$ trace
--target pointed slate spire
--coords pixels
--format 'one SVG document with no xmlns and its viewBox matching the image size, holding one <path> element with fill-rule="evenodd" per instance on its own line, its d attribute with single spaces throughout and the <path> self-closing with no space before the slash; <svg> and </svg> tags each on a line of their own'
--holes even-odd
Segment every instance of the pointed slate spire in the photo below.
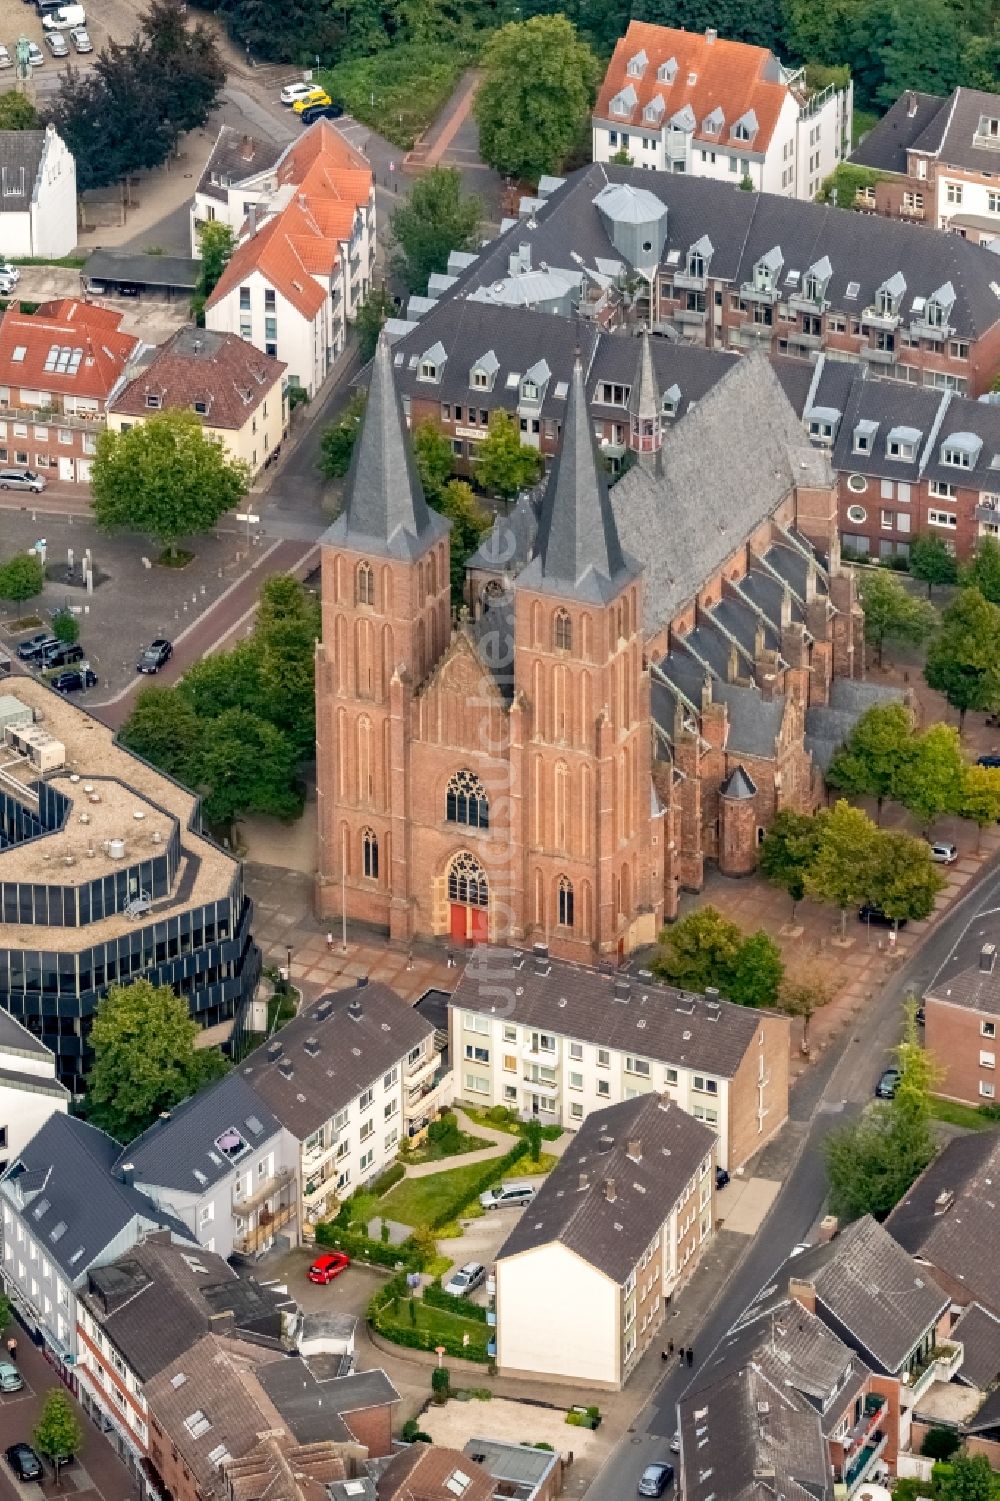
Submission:
<svg viewBox="0 0 1000 1501">
<path fill-rule="evenodd" d="M 343 511 L 327 532 L 325 540 L 375 554 L 403 559 L 415 558 L 448 529 L 448 522 L 426 503 L 395 381 L 388 337 L 382 333 L 374 359 L 365 410 L 347 478 Z"/>
<path fill-rule="evenodd" d="M 566 407 L 561 448 L 551 471 L 543 499 L 536 556 L 518 578 L 524 586 L 601 602 L 611 599 L 638 570 L 638 565 L 623 555 L 610 501 L 605 470 L 596 448 L 586 398 L 581 361 L 577 357 Z"/>
<path fill-rule="evenodd" d="M 660 404 L 660 394 L 653 367 L 649 330 L 643 333 L 636 377 L 632 384 L 629 403 L 629 412 L 632 417 L 652 419 L 658 426 L 661 413 Z"/>
</svg>

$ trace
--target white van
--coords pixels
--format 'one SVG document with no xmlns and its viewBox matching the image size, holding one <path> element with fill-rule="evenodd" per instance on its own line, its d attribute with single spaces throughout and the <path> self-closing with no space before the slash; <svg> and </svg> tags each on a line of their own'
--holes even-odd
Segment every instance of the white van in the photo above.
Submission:
<svg viewBox="0 0 1000 1501">
<path fill-rule="evenodd" d="M 84 7 L 78 4 L 62 5 L 57 9 L 44 15 L 42 19 L 43 30 L 47 32 L 67 30 L 72 28 L 86 26 L 86 15 Z"/>
<path fill-rule="evenodd" d="M 510 1183 L 497 1186 L 480 1195 L 480 1205 L 487 1210 L 526 1206 L 532 1202 L 536 1194 L 536 1188 L 528 1183 Z"/>
</svg>

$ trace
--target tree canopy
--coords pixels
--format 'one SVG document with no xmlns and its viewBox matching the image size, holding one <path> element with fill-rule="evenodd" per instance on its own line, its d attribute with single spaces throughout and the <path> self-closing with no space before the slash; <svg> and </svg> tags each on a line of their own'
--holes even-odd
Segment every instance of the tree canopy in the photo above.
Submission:
<svg viewBox="0 0 1000 1501">
<path fill-rule="evenodd" d="M 36 1451 L 55 1465 L 70 1460 L 79 1452 L 83 1438 L 82 1429 L 74 1407 L 65 1391 L 58 1387 L 48 1390 L 38 1421 L 32 1431 L 32 1441 Z"/>
<path fill-rule="evenodd" d="M 41 122 L 35 106 L 28 96 L 13 88 L 0 95 L 0 130 L 34 130 L 40 128 Z"/>
<path fill-rule="evenodd" d="M 815 856 L 819 838 L 819 827 L 813 815 L 799 813 L 790 809 L 783 809 L 776 816 L 760 848 L 759 857 L 760 870 L 769 881 L 787 891 L 792 900 L 793 917 L 796 904 L 805 896 L 807 871 Z"/>
<path fill-rule="evenodd" d="M 965 766 L 957 731 L 951 726 L 936 723 L 919 735 L 913 736 L 900 760 L 891 784 L 892 795 L 918 818 L 925 830 L 943 813 L 957 811 Z"/>
<path fill-rule="evenodd" d="M 914 738 L 912 718 L 909 710 L 900 702 L 873 706 L 860 718 L 847 741 L 834 755 L 826 775 L 827 784 L 850 796 L 868 796 L 876 799 L 879 818 L 884 800 L 894 796 L 903 763 L 910 752 Z"/>
<path fill-rule="evenodd" d="M 0 566 L 0 597 L 19 604 L 40 593 L 44 586 L 45 578 L 42 563 L 36 554 L 21 553 L 16 555 Z"/>
<path fill-rule="evenodd" d="M 368 361 L 374 356 L 380 334 L 386 319 L 393 316 L 395 309 L 392 297 L 387 288 L 380 286 L 371 288 L 368 294 L 358 306 L 355 319 L 355 323 L 362 359 Z"/>
<path fill-rule="evenodd" d="M 974 557 L 961 571 L 961 581 L 964 587 L 977 588 L 984 598 L 995 605 L 1000 605 L 1000 541 L 990 535 L 979 539 Z"/>
<path fill-rule="evenodd" d="M 212 528 L 224 513 L 236 507 L 247 492 L 250 478 L 246 465 L 230 459 L 219 441 L 205 433 L 195 413 L 175 408 L 158 412 L 126 432 L 102 431 L 92 469 L 92 501 L 95 520 L 106 529 L 146 533 L 175 553 L 177 539 Z"/>
<path fill-rule="evenodd" d="M 930 687 L 943 693 L 949 704 L 958 711 L 960 733 L 968 710 L 989 711 L 1000 709 L 1000 608 L 986 600 L 977 588 L 963 588 L 944 612 L 940 628 L 930 645 L 924 670 L 925 679 Z"/>
<path fill-rule="evenodd" d="M 318 466 L 325 477 L 331 480 L 343 478 L 349 470 L 354 448 L 360 429 L 366 402 L 366 391 L 356 391 L 339 417 L 324 430 L 321 440 Z"/>
<path fill-rule="evenodd" d="M 933 589 L 936 585 L 954 584 L 958 578 L 958 569 L 954 553 L 943 538 L 935 535 L 919 535 L 911 542 L 908 562 L 910 575 L 928 585 L 928 598 L 932 597 Z"/>
<path fill-rule="evenodd" d="M 231 227 L 218 219 L 199 224 L 197 230 L 200 254 L 199 273 L 192 301 L 192 315 L 199 325 L 203 325 L 205 304 L 221 277 L 235 247 L 235 236 Z"/>
<path fill-rule="evenodd" d="M 481 58 L 485 76 L 475 99 L 482 158 L 497 171 L 535 184 L 542 175 L 558 173 L 587 123 L 601 70 L 595 54 L 564 15 L 536 15 L 524 22 L 507 24 L 488 39 Z"/>
<path fill-rule="evenodd" d="M 98 1004 L 90 1039 L 95 1055 L 88 1081 L 86 1104 L 88 1120 L 127 1144 L 180 1101 L 225 1072 L 228 1064 L 216 1048 L 195 1049 L 195 1041 L 201 1029 L 190 1017 L 187 1004 L 169 985 L 157 986 L 142 978 L 127 985 L 113 985 Z"/>
<path fill-rule="evenodd" d="M 409 196 L 392 214 L 390 221 L 390 240 L 393 248 L 392 263 L 410 292 L 425 294 L 431 273 L 445 273 L 452 250 L 466 251 L 475 247 L 483 206 L 480 199 L 462 194 L 461 175 L 456 168 L 435 166 L 415 180 Z"/>
<path fill-rule="evenodd" d="M 956 1453 L 946 1469 L 942 1467 L 936 1493 L 940 1501 L 995 1501 L 996 1494 L 995 1479 L 988 1459 L 982 1454 L 974 1455 Z"/>
<path fill-rule="evenodd" d="M 541 474 L 543 463 L 539 450 L 522 443 L 517 420 L 503 410 L 495 410 L 491 415 L 487 437 L 477 445 L 474 464 L 476 482 L 484 490 L 507 498 L 511 498 L 534 483 Z"/>
<path fill-rule="evenodd" d="M 839 800 L 831 810 L 823 810 L 816 816 L 819 827 L 819 837 L 815 856 L 806 872 L 806 891 L 813 898 L 840 907 L 842 916 L 842 930 L 846 930 L 846 910 L 872 897 L 876 867 L 877 828 L 862 810 L 853 808 L 844 800 Z"/>
<path fill-rule="evenodd" d="M 653 973 L 682 989 L 700 991 L 713 986 L 734 1003 L 751 1006 L 771 1006 L 776 1003 L 784 974 L 779 948 L 762 929 L 748 935 L 711 905 L 698 909 L 662 931 L 658 951 L 652 962 Z"/>
<path fill-rule="evenodd" d="M 895 575 L 879 568 L 865 574 L 860 589 L 865 625 L 865 640 L 875 647 L 876 662 L 881 667 L 884 642 L 889 638 L 905 644 L 919 645 L 924 642 L 934 629 L 937 617 L 933 607 L 925 601 L 914 598 Z"/>
</svg>

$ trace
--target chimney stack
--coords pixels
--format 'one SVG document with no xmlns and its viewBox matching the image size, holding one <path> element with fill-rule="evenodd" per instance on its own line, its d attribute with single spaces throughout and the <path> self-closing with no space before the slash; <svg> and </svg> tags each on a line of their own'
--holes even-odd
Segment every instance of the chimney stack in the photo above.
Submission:
<svg viewBox="0 0 1000 1501">
<path fill-rule="evenodd" d="M 626 975 L 616 976 L 614 983 L 613 993 L 615 1001 L 628 1001 L 630 994 L 630 981 Z"/>
<path fill-rule="evenodd" d="M 584 1191 L 588 1189 L 590 1185 L 589 1172 L 581 1170 L 579 1174 L 579 1182 L 578 1186 L 580 1191 Z"/>
<path fill-rule="evenodd" d="M 992 973 L 995 967 L 996 955 L 996 946 L 991 943 L 984 943 L 980 950 L 979 968 L 982 973 Z"/>
<path fill-rule="evenodd" d="M 640 1138 L 633 1138 L 628 1141 L 627 1150 L 628 1158 L 632 1161 L 638 1163 L 642 1157 L 642 1146 Z"/>
<path fill-rule="evenodd" d="M 358 1019 L 362 1016 L 362 1007 L 359 999 L 355 998 L 350 1001 L 348 1008 L 348 1013 L 351 1018 Z"/>
<path fill-rule="evenodd" d="M 610 1203 L 615 1203 L 617 1196 L 616 1187 L 614 1179 L 609 1177 L 605 1180 L 604 1189 L 606 1201 Z"/>
<path fill-rule="evenodd" d="M 123 1185 L 131 1187 L 134 1184 L 135 1170 L 133 1163 L 123 1163 L 119 1170 L 119 1178 Z"/>
<path fill-rule="evenodd" d="M 550 973 L 549 952 L 547 943 L 537 942 L 533 946 L 534 969 L 536 974 L 545 975 Z"/>
<path fill-rule="evenodd" d="M 717 30 L 713 28 L 707 28 L 705 35 L 706 43 L 710 45 L 714 43 L 717 39 Z"/>
<path fill-rule="evenodd" d="M 937 1195 L 934 1202 L 934 1213 L 935 1217 L 939 1217 L 947 1213 L 954 1201 L 954 1191 L 947 1189 Z"/>
</svg>

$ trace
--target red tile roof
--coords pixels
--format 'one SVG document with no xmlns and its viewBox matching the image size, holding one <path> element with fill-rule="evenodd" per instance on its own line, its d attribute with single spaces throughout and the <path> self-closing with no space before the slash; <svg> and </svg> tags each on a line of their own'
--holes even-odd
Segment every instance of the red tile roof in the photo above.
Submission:
<svg viewBox="0 0 1000 1501">
<path fill-rule="evenodd" d="M 207 303 L 211 308 L 258 270 L 302 315 L 313 319 L 328 295 L 315 276 L 330 277 L 339 260 L 339 243 L 350 238 L 358 208 L 368 204 L 372 183 L 371 165 L 325 120 L 320 120 L 289 148 L 276 167 L 278 186 L 298 189 L 288 204 L 240 243 Z"/>
<path fill-rule="evenodd" d="M 122 315 L 75 299 L 63 299 L 41 304 L 33 315 L 22 313 L 19 304 L 12 304 L 0 324 L 0 384 L 105 401 L 139 344 L 138 339 L 120 330 Z"/>
<path fill-rule="evenodd" d="M 194 408 L 196 402 L 205 404 L 204 421 L 211 427 L 239 431 L 266 398 L 287 367 L 284 363 L 265 354 L 233 334 L 186 327 L 178 331 L 132 379 L 109 406 L 117 414 L 148 416 L 147 394 L 155 394 L 161 408 Z"/>
<path fill-rule="evenodd" d="M 632 125 L 636 128 L 656 129 L 688 104 L 696 117 L 695 137 L 718 146 L 731 144 L 757 152 L 766 151 L 789 87 L 778 80 L 778 62 L 766 48 L 633 20 L 617 45 L 600 90 L 594 114 L 603 121 Z M 751 141 L 733 142 L 730 133 L 734 123 L 752 108 L 760 127 Z M 629 116 L 611 112 L 611 101 L 630 84 L 638 98 Z M 721 108 L 726 122 L 719 133 L 705 133 L 703 123 L 716 107 Z M 659 94 L 665 106 L 658 122 L 644 120 L 645 107 Z M 628 62 L 643 50 L 648 60 L 641 77 L 629 76 Z M 677 64 L 672 83 L 657 77 L 659 67 L 673 59 Z"/>
</svg>

